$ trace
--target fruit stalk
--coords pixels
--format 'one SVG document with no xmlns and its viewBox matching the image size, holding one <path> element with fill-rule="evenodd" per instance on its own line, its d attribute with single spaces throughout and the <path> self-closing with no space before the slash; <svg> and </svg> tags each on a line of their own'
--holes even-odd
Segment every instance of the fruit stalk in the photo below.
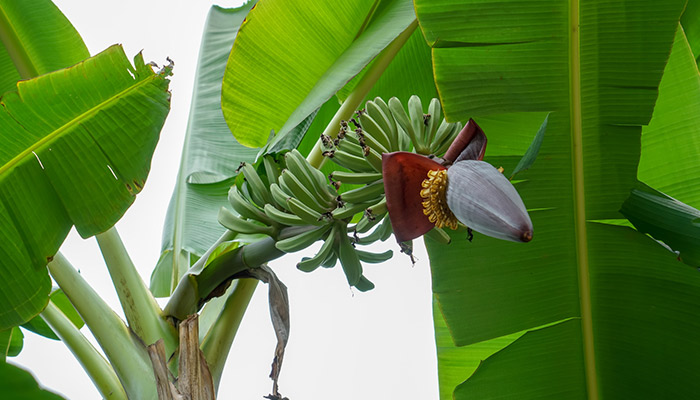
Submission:
<svg viewBox="0 0 700 400">
<path fill-rule="evenodd" d="M 341 120 L 348 120 L 360 105 L 366 96 L 399 51 L 407 41 L 418 26 L 417 20 L 414 20 L 406 29 L 383 50 L 379 54 L 353 90 L 348 96 L 327 126 L 323 134 L 332 138 L 336 137 L 338 132 Z M 322 154 L 322 143 L 320 139 L 314 147 L 307 158 L 310 164 L 319 169 L 325 160 Z"/>
</svg>

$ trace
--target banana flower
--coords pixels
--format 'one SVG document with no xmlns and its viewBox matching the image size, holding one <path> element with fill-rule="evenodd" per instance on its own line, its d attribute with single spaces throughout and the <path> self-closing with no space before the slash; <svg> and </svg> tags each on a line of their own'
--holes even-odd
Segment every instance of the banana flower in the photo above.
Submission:
<svg viewBox="0 0 700 400">
<path fill-rule="evenodd" d="M 529 242 L 532 238 L 533 232 L 532 223 L 519 194 L 507 178 L 490 164 L 482 161 L 487 143 L 485 134 L 471 118 L 451 145 L 442 159 L 408 152 L 386 153 L 382 155 L 382 168 L 387 208 L 395 236 L 399 242 L 411 240 L 426 233 L 435 227 L 457 229 L 459 222 L 476 231 L 496 238 L 518 242 Z"/>
</svg>

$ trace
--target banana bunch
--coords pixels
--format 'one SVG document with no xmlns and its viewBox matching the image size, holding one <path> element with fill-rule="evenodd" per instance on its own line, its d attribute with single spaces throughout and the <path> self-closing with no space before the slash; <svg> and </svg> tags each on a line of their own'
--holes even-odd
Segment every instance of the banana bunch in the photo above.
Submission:
<svg viewBox="0 0 700 400">
<path fill-rule="evenodd" d="M 424 115 L 421 101 L 418 96 L 412 95 L 407 103 L 408 114 L 398 98 L 394 97 L 389 100 L 388 105 L 396 124 L 405 132 L 413 144 L 416 153 L 420 154 L 442 156 L 462 128 L 461 122 L 449 123 L 442 118 L 441 104 L 437 98 L 433 98 L 428 107 L 428 113 Z"/>
<path fill-rule="evenodd" d="M 336 189 L 318 169 L 312 167 L 296 149 L 284 154 L 282 166 L 270 155 L 263 157 L 264 174 L 258 174 L 258 170 L 251 164 L 242 163 L 239 170 L 244 180 L 230 189 L 228 199 L 234 211 L 224 207 L 220 210 L 218 219 L 223 226 L 238 233 L 267 235 L 276 239 L 275 245 L 279 250 L 289 253 L 301 251 L 319 240 L 325 241 L 315 256 L 303 259 L 297 266 L 302 271 L 310 272 L 321 266 L 329 268 L 334 266 L 339 259 L 350 285 L 362 291 L 371 290 L 374 286 L 362 273 L 362 262 L 375 263 L 387 260 L 393 255 L 391 251 L 378 254 L 356 249 L 355 243 L 368 244 L 378 239 L 386 240 L 392 233 L 386 212 L 381 175 L 370 184 L 339 195 Z M 358 232 L 366 232 L 385 218 L 383 235 L 373 234 L 361 239 L 356 236 Z M 293 237 L 283 233 L 283 228 L 298 226 Z M 360 221 L 349 228 L 348 224 L 356 214 L 362 214 Z M 352 237 L 348 233 L 348 229 L 354 233 Z"/>
<path fill-rule="evenodd" d="M 387 240 L 393 232 L 387 210 L 382 172 L 382 154 L 398 151 L 410 151 L 413 147 L 417 153 L 443 155 L 461 128 L 461 123 L 448 123 L 443 120 L 439 101 L 433 98 L 428 108 L 428 114 L 424 114 L 420 99 L 413 95 L 408 102 L 408 113 L 397 98 L 390 99 L 388 103 L 378 97 L 371 101 L 348 122 L 342 121 L 337 138 L 322 136 L 323 155 L 350 171 L 334 171 L 327 177 L 314 167 L 296 150 L 287 151 L 279 162 L 269 155 L 264 156 L 257 169 L 253 165 L 242 163 L 239 169 L 244 180 L 230 189 L 228 198 L 234 211 L 222 207 L 219 213 L 219 222 L 230 230 L 241 233 L 267 235 L 275 239 L 277 249 L 289 253 L 299 251 L 320 240 L 324 242 L 314 256 L 303 258 L 296 267 L 308 273 L 320 267 L 330 268 L 340 262 L 350 285 L 364 291 L 375 286 L 363 276 L 362 263 L 376 263 L 388 260 L 393 254 L 391 250 L 381 253 L 372 253 L 355 247 Z M 449 235 L 439 230 L 430 234 L 437 240 L 449 240 Z M 292 236 L 283 233 L 284 227 L 299 227 Z M 341 184 L 354 185 L 350 190 L 338 193 Z"/>
</svg>

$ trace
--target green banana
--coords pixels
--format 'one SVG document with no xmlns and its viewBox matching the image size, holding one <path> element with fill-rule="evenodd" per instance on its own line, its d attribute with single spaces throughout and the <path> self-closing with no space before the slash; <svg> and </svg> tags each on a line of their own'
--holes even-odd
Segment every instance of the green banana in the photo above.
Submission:
<svg viewBox="0 0 700 400">
<path fill-rule="evenodd" d="M 378 227 L 380 230 L 380 235 L 379 240 L 382 242 L 386 241 L 393 233 L 393 229 L 391 223 L 391 219 L 386 217 L 382 224 Z"/>
<path fill-rule="evenodd" d="M 237 233 L 252 234 L 264 234 L 270 236 L 274 234 L 275 230 L 273 227 L 265 225 L 261 225 L 241 218 L 233 213 L 225 207 L 221 207 L 218 214 L 218 221 L 221 225 L 230 230 Z"/>
<path fill-rule="evenodd" d="M 273 183 L 270 187 L 271 196 L 276 204 L 281 207 L 287 209 L 287 199 L 291 197 L 291 195 L 285 192 L 277 183 Z"/>
<path fill-rule="evenodd" d="M 387 106 L 388 115 L 377 102 L 369 101 L 366 104 L 366 113 L 377 125 L 386 138 L 387 142 L 385 147 L 393 151 L 397 150 L 398 142 L 396 139 L 396 129 L 395 122 L 389 111 Z"/>
<path fill-rule="evenodd" d="M 352 204 L 349 203 L 332 211 L 332 217 L 338 220 L 342 220 L 353 217 L 356 214 L 364 211 L 366 207 L 366 203 Z"/>
<path fill-rule="evenodd" d="M 362 145 L 361 145 L 357 136 L 354 132 L 350 133 L 350 131 L 343 139 L 339 139 L 336 148 L 336 152 L 340 150 L 359 157 L 364 157 L 364 149 Z"/>
<path fill-rule="evenodd" d="M 362 134 L 364 138 L 365 144 L 378 153 L 381 154 L 390 152 L 390 147 L 386 147 L 375 138 L 375 134 L 372 134 L 364 130 L 363 129 Z"/>
<path fill-rule="evenodd" d="M 325 268 L 331 268 L 335 266 L 337 262 L 337 253 L 335 248 L 331 252 L 322 263 L 321 266 Z"/>
<path fill-rule="evenodd" d="M 325 199 L 320 199 L 316 194 L 311 192 L 313 189 L 312 187 L 310 191 L 290 170 L 286 169 L 282 171 L 279 182 L 281 187 L 287 192 L 291 194 L 309 207 L 320 213 L 326 212 L 329 207 L 326 203 Z"/>
<path fill-rule="evenodd" d="M 382 179 L 356 189 L 341 193 L 340 197 L 344 202 L 351 203 L 365 203 L 370 202 L 375 199 L 384 194 L 384 184 Z"/>
<path fill-rule="evenodd" d="M 416 148 L 416 152 L 420 153 L 424 153 L 425 144 L 425 136 L 424 134 L 425 130 L 424 115 L 421 101 L 419 97 L 413 94 L 409 99 L 408 104 L 408 113 L 410 117 L 410 122 L 415 134 L 417 141 L 414 141 L 414 147 Z"/>
<path fill-rule="evenodd" d="M 370 263 L 380 263 L 388 260 L 393 257 L 393 250 L 388 250 L 384 252 L 380 253 L 376 253 L 355 249 L 359 259 L 363 262 Z"/>
<path fill-rule="evenodd" d="M 360 114 L 360 120 L 362 124 L 362 131 L 365 136 L 366 143 L 372 147 L 384 149 L 380 152 L 388 152 L 391 147 L 391 143 L 387 133 L 379 125 L 367 112 Z M 367 102 L 368 106 L 371 102 Z"/>
<path fill-rule="evenodd" d="M 285 154 L 287 162 L 287 166 L 296 177 L 303 176 L 299 180 L 322 199 L 325 199 L 326 204 L 329 208 L 335 206 L 335 198 L 338 196 L 331 192 L 329 185 L 327 184 L 325 175 L 319 170 L 315 168 L 295 149 Z"/>
<path fill-rule="evenodd" d="M 306 257 L 296 265 L 298 269 L 305 272 L 311 272 L 323 264 L 323 263 L 333 251 L 336 239 L 337 224 L 334 224 L 332 229 L 317 253 L 312 257 L 308 258 Z"/>
<path fill-rule="evenodd" d="M 228 198 L 229 202 L 235 211 L 242 217 L 259 221 L 267 225 L 273 224 L 273 221 L 263 212 L 256 206 L 243 197 L 239 190 L 236 186 L 232 186 L 228 194 Z"/>
<path fill-rule="evenodd" d="M 277 241 L 274 245 L 281 251 L 288 253 L 299 251 L 304 249 L 323 237 L 331 228 L 331 224 L 326 224 L 289 238 Z"/>
<path fill-rule="evenodd" d="M 373 182 L 382 179 L 382 174 L 378 172 L 362 173 L 358 172 L 333 171 L 331 174 L 331 178 L 336 181 L 343 183 L 350 184 L 365 184 Z"/>
<path fill-rule="evenodd" d="M 426 233 L 425 237 L 443 244 L 448 244 L 451 242 L 451 238 L 447 232 L 443 229 L 435 227 Z"/>
<path fill-rule="evenodd" d="M 365 158 L 375 171 L 380 172 L 382 172 L 382 157 L 378 152 L 371 148 L 369 148 L 369 152 L 365 153 Z"/>
<path fill-rule="evenodd" d="M 433 98 L 430 103 L 428 109 L 428 115 L 429 115 L 425 129 L 425 143 L 430 147 L 431 147 L 437 129 L 442 119 L 441 108 L 439 100 L 437 98 Z"/>
<path fill-rule="evenodd" d="M 383 197 L 379 202 L 367 208 L 367 212 L 376 217 L 377 216 L 382 215 L 387 212 L 386 199 L 386 197 Z"/>
<path fill-rule="evenodd" d="M 290 211 L 296 215 L 308 224 L 317 225 L 322 225 L 326 223 L 325 219 L 324 214 L 320 213 L 307 205 L 298 199 L 292 197 L 287 200 L 287 207 Z"/>
<path fill-rule="evenodd" d="M 410 138 L 406 132 L 402 129 L 399 128 L 398 131 L 399 143 L 399 147 L 400 151 L 412 151 L 412 142 Z"/>
<path fill-rule="evenodd" d="M 375 285 L 370 281 L 363 275 L 362 275 L 359 280 L 355 286 L 359 291 L 364 292 L 374 289 Z"/>
<path fill-rule="evenodd" d="M 378 217 L 371 217 L 367 215 L 367 210 L 365 210 L 365 214 L 355 226 L 354 229 L 356 233 L 366 233 L 380 222 L 382 221 L 383 215 Z"/>
<path fill-rule="evenodd" d="M 370 115 L 376 120 L 380 117 L 384 118 L 386 123 L 389 128 L 386 132 L 389 137 L 392 144 L 391 151 L 401 150 L 400 145 L 399 136 L 399 130 L 397 127 L 396 122 L 393 116 L 387 103 L 380 97 L 376 97 L 374 100 L 374 104 L 383 112 L 380 114 L 376 114 L 371 107 L 369 110 Z"/>
<path fill-rule="evenodd" d="M 271 202 L 271 196 L 268 188 L 259 177 L 255 168 L 250 163 L 241 163 L 240 170 L 243 174 L 249 186 L 249 192 L 254 202 L 261 207 L 265 204 Z"/>
<path fill-rule="evenodd" d="M 398 126 L 400 126 L 410 139 L 410 140 L 416 147 L 418 142 L 417 135 L 414 129 L 410 119 L 399 99 L 395 97 L 393 97 L 389 100 L 388 105 L 392 114 Z"/>
<path fill-rule="evenodd" d="M 446 120 L 442 120 L 442 121 L 437 130 L 434 136 L 431 141 L 433 154 L 438 155 L 442 155 L 439 153 L 437 151 L 442 145 L 445 140 L 449 137 L 452 132 L 454 128 L 452 123 L 448 123 Z"/>
<path fill-rule="evenodd" d="M 284 156 L 286 167 L 299 181 L 304 187 L 309 188 L 313 186 L 312 182 L 312 178 L 302 164 L 306 161 L 296 149 L 293 149 L 285 154 Z"/>
<path fill-rule="evenodd" d="M 439 155 L 443 155 L 447 150 L 453 141 L 453 140 L 462 129 L 462 125 L 460 122 L 452 123 L 452 129 L 449 133 L 446 140 L 443 141 L 434 153 L 434 154 Z"/>
<path fill-rule="evenodd" d="M 341 225 L 339 234 L 338 251 L 338 256 L 349 284 L 354 287 L 359 282 L 362 275 L 362 266 L 359 257 L 348 236 L 345 227 Z"/>
<path fill-rule="evenodd" d="M 295 214 L 291 214 L 280 210 L 268 203 L 269 204 L 265 204 L 264 209 L 265 214 L 273 220 L 280 224 L 289 226 L 302 225 L 307 225 L 308 223 Z"/>
<path fill-rule="evenodd" d="M 382 241 L 382 242 L 387 240 L 390 235 L 391 237 L 392 229 L 390 219 L 387 214 L 383 219 L 381 224 L 373 231 L 369 235 L 362 237 L 360 237 L 357 241 L 358 244 L 367 245 L 375 242 L 378 240 Z"/>
<path fill-rule="evenodd" d="M 326 154 L 335 163 L 340 166 L 356 172 L 376 172 L 373 166 L 369 164 L 363 156 L 357 156 L 338 149 L 334 151 Z"/>
<path fill-rule="evenodd" d="M 277 182 L 280 174 L 280 169 L 278 165 L 274 160 L 274 159 L 271 155 L 267 155 L 263 157 L 263 162 L 266 173 L 268 184 L 271 185 Z"/>
</svg>

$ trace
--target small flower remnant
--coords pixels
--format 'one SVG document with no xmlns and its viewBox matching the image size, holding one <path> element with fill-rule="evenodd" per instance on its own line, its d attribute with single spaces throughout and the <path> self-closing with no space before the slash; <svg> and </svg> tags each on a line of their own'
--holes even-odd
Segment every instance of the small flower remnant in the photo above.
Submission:
<svg viewBox="0 0 700 400">
<path fill-rule="evenodd" d="M 395 235 L 399 242 L 411 240 L 426 233 L 435 227 L 457 229 L 460 222 L 468 227 L 488 236 L 516 242 L 529 242 L 533 236 L 532 223 L 520 196 L 508 179 L 498 170 L 483 160 L 487 141 L 484 132 L 473 120 L 469 120 L 442 158 L 430 157 L 408 152 L 385 153 L 382 157 L 382 167 L 387 207 Z"/>
</svg>

